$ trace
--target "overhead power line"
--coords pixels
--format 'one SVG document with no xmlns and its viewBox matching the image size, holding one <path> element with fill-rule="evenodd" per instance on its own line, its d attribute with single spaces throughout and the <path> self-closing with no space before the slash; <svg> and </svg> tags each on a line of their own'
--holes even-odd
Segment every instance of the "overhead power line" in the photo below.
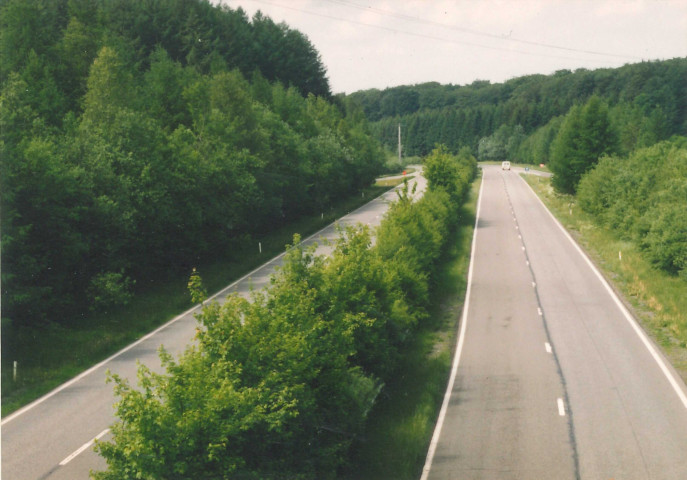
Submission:
<svg viewBox="0 0 687 480">
<path fill-rule="evenodd" d="M 514 37 L 495 34 L 468 28 L 456 26 L 412 16 L 399 13 L 370 6 L 362 5 L 354 2 L 343 0 L 324 0 L 330 3 L 344 6 L 374 13 L 378 15 L 401 19 L 407 21 L 429 25 L 470 34 L 509 42 L 529 45 L 565 51 L 609 57 L 624 58 L 630 60 L 641 60 L 641 58 L 636 56 L 631 55 L 573 48 L 565 46 L 551 44 L 523 39 Z"/>
<path fill-rule="evenodd" d="M 442 37 L 378 25 L 371 24 L 324 13 L 315 12 L 270 1 L 264 0 L 249 0 L 256 3 L 268 5 L 311 15 L 375 29 L 388 31 L 393 33 L 407 35 L 461 45 L 474 47 L 491 50 L 522 54 L 523 55 L 589 62 L 593 62 L 608 63 L 601 59 L 595 59 L 566 56 L 528 51 L 512 48 L 489 45 L 468 41 Z M 621 57 L 631 59 L 639 59 L 639 57 L 635 57 L 612 54 L 604 54 L 600 52 L 593 52 L 594 55 Z M 433 22 L 412 17 L 407 17 L 416 21 L 432 23 L 448 28 L 454 28 L 437 22 Z M 581 50 L 569 49 L 565 47 L 556 47 L 577 53 L 592 53 Z M 495 38 L 503 39 L 504 37 L 493 35 Z M 529 43 L 524 40 L 517 40 L 521 43 Z M 536 46 L 536 42 L 529 42 Z M 483 33 L 483 35 L 492 36 L 492 35 Z M 545 46 L 545 44 L 540 44 L 537 46 Z M 348 6 L 354 4 L 345 4 Z M 551 46 L 547 48 L 555 48 Z M 460 29 L 456 27 L 453 29 Z"/>
</svg>

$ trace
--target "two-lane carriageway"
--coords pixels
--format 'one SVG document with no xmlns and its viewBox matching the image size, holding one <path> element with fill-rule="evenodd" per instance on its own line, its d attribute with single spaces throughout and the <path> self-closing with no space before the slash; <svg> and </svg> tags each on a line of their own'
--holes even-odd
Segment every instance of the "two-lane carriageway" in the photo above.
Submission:
<svg viewBox="0 0 687 480">
<path fill-rule="evenodd" d="M 466 300 L 451 377 L 422 476 L 423 480 L 465 479 L 687 479 L 687 390 L 682 382 L 597 269 L 517 173 L 484 166 Z"/>
</svg>

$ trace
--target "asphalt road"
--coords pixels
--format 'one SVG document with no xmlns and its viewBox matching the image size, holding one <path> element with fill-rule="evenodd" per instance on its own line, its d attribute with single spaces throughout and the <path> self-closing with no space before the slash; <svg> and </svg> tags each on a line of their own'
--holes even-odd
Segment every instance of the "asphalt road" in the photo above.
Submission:
<svg viewBox="0 0 687 480">
<path fill-rule="evenodd" d="M 423 480 L 468 479 L 687 479 L 687 389 L 579 248 L 571 240 L 515 171 L 501 171 L 499 167 L 485 167 L 474 242 L 469 285 L 452 375 L 423 472 Z"/>
<path fill-rule="evenodd" d="M 147 336 L 29 405 L 2 420 L 2 480 L 24 480 L 51 479 L 77 480 L 89 478 L 89 470 L 103 470 L 106 466 L 104 460 L 92 451 L 92 440 L 97 437 L 107 439 L 110 425 L 115 421 L 113 386 L 105 383 L 107 370 L 136 382 L 137 360 L 154 370 L 161 369 L 157 351 L 162 344 L 173 355 L 181 353 L 193 337 L 197 323 L 194 316 L 197 307 L 180 315 Z M 251 288 L 260 288 L 266 284 L 275 267 L 281 263 L 282 254 L 215 295 L 214 299 L 221 302 L 231 291 L 247 297 Z M 358 224 L 378 225 L 390 202 L 397 198 L 396 193 L 391 191 L 365 205 L 338 221 L 340 225 Z M 305 240 L 304 244 L 337 238 L 336 228 L 333 224 Z M 421 195 L 426 186 L 425 178 L 417 177 L 418 188 L 415 195 Z M 327 247 L 320 247 L 317 253 L 327 253 Z"/>
</svg>

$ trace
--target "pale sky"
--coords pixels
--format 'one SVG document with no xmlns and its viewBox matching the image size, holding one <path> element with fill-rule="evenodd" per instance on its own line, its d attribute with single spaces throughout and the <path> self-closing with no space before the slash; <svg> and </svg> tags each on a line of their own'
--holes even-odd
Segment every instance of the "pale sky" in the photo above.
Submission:
<svg viewBox="0 0 687 480">
<path fill-rule="evenodd" d="M 258 9 L 277 22 L 283 22 L 305 34 L 319 52 L 326 67 L 332 92 L 336 93 L 436 81 L 443 84 L 466 85 L 478 79 L 499 83 L 514 77 L 534 73 L 549 74 L 561 69 L 620 67 L 627 63 L 687 56 L 687 0 L 221 0 L 234 10 L 240 6 L 251 17 Z"/>
</svg>

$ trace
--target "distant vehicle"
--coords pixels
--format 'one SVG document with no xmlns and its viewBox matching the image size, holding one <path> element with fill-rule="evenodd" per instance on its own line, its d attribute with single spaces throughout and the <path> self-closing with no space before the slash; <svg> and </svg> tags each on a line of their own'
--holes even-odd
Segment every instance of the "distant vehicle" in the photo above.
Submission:
<svg viewBox="0 0 687 480">
<path fill-rule="evenodd" d="M 502 170 L 509 170 L 511 169 L 510 162 L 508 161 L 503 161 L 502 164 Z"/>
</svg>

